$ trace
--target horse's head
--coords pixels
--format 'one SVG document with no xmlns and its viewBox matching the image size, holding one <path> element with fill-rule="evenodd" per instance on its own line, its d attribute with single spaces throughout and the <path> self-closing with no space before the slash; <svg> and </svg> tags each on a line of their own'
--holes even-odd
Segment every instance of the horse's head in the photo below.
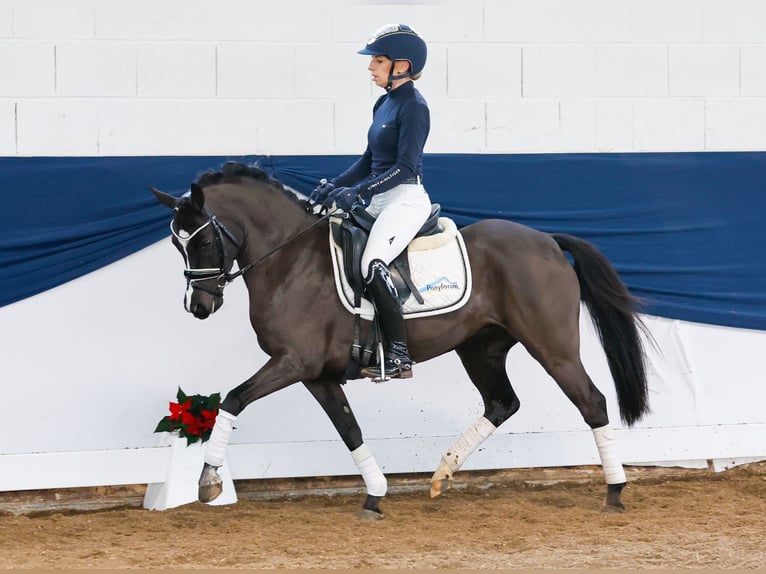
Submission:
<svg viewBox="0 0 766 574">
<path fill-rule="evenodd" d="M 226 228 L 206 207 L 204 189 L 195 182 L 189 192 L 178 198 L 150 187 L 159 202 L 174 210 L 174 215 L 170 225 L 173 243 L 182 255 L 186 265 L 184 273 L 187 280 L 187 288 L 184 300 L 185 309 L 199 319 L 205 319 L 223 305 L 223 290 L 229 278 L 229 272 L 233 265 L 235 255 L 232 249 L 226 250 L 226 243 L 236 245 L 236 240 Z"/>
</svg>

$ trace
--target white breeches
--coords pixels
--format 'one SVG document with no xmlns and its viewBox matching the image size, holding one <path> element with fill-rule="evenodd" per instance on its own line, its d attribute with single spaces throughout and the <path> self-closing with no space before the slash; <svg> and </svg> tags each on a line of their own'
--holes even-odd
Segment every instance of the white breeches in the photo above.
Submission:
<svg viewBox="0 0 766 574">
<path fill-rule="evenodd" d="M 422 184 L 402 184 L 386 192 L 373 196 L 366 211 L 377 218 L 371 230 L 367 244 L 361 260 L 362 275 L 366 278 L 371 261 L 379 259 L 387 265 L 403 251 L 429 217 L 431 208 L 431 201 Z"/>
</svg>

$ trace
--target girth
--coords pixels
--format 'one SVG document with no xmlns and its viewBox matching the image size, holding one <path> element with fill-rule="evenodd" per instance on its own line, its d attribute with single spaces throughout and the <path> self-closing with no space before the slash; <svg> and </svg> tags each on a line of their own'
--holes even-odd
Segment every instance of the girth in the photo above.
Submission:
<svg viewBox="0 0 766 574">
<path fill-rule="evenodd" d="M 375 218 L 368 213 L 362 207 L 353 209 L 350 213 L 349 217 L 338 222 L 333 220 L 331 226 L 334 241 L 342 248 L 346 278 L 355 292 L 363 290 L 364 273 L 361 267 L 361 259 Z M 422 304 L 423 300 L 411 279 L 407 250 L 406 249 L 393 260 L 389 267 L 392 280 L 397 289 L 400 302 L 404 303 L 411 294 Z M 436 203 L 431 205 L 431 213 L 426 221 L 417 233 L 415 237 L 434 235 L 443 231 L 439 223 L 440 209 L 440 204 Z"/>
</svg>

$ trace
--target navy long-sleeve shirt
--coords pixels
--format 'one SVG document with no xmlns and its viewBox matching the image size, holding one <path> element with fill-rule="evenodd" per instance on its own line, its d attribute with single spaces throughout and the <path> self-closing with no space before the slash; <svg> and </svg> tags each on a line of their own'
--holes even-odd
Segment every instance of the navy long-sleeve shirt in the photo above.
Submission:
<svg viewBox="0 0 766 574">
<path fill-rule="evenodd" d="M 387 191 L 409 179 L 422 175 L 422 164 L 423 150 L 430 128 L 430 114 L 426 101 L 410 81 L 380 97 L 373 106 L 373 120 L 368 132 L 368 145 L 363 155 L 348 169 L 332 181 L 337 187 L 355 187 L 360 196 L 366 201 L 375 194 Z"/>
</svg>

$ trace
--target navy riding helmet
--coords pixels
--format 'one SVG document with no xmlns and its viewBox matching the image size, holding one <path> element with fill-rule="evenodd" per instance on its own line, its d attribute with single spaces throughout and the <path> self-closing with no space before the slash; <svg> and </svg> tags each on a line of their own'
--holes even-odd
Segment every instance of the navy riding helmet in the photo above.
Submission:
<svg viewBox="0 0 766 574">
<path fill-rule="evenodd" d="M 409 62 L 411 69 L 409 73 L 397 76 L 390 76 L 389 81 L 410 77 L 417 79 L 423 71 L 427 57 L 427 48 L 425 43 L 418 33 L 409 26 L 401 24 L 388 24 L 375 31 L 363 49 L 358 51 L 359 54 L 377 56 L 383 55 L 392 60 L 392 71 L 394 60 L 405 60 Z"/>
</svg>

